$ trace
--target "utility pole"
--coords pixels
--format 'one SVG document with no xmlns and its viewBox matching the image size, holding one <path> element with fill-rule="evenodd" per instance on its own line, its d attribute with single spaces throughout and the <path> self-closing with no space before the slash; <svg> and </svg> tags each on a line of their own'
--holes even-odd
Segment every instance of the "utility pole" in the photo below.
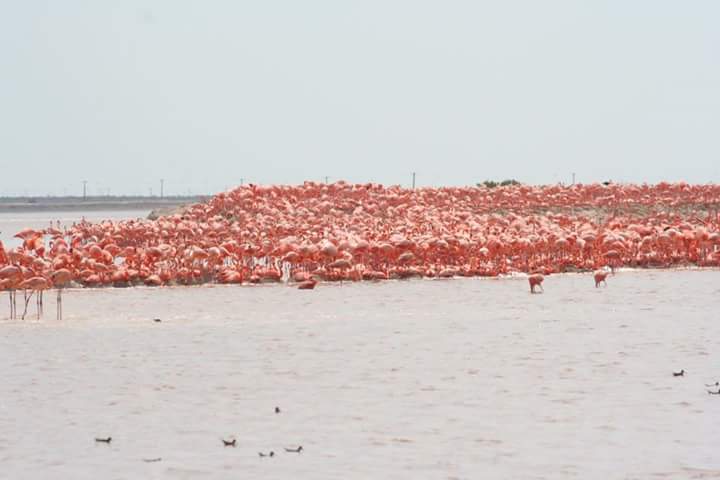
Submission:
<svg viewBox="0 0 720 480">
<path fill-rule="evenodd" d="M 242 176 L 240 179 L 240 184 L 242 187 L 244 183 L 244 179 Z"/>
<path fill-rule="evenodd" d="M 82 181 L 83 185 L 83 201 L 87 200 L 86 199 L 86 190 L 87 180 L 84 180 Z"/>
<path fill-rule="evenodd" d="M 164 179 L 160 179 L 160 198 L 162 199 L 164 195 Z"/>
<path fill-rule="evenodd" d="M 572 183 L 574 186 L 575 182 L 575 174 L 573 171 L 572 176 Z"/>
<path fill-rule="evenodd" d="M 416 178 L 416 174 L 414 171 L 412 174 L 412 189 L 415 189 Z"/>
<path fill-rule="evenodd" d="M 326 176 L 324 177 L 325 181 L 325 184 L 328 184 L 328 178 L 330 177 Z"/>
</svg>

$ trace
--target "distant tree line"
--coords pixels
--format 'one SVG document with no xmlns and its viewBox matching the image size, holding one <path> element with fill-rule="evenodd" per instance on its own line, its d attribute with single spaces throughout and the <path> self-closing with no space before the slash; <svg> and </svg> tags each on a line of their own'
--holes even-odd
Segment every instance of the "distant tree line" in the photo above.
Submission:
<svg viewBox="0 0 720 480">
<path fill-rule="evenodd" d="M 514 179 L 507 179 L 502 181 L 498 182 L 497 181 L 487 180 L 481 183 L 475 184 L 479 187 L 494 188 L 498 186 L 520 185 L 520 183 Z"/>
</svg>

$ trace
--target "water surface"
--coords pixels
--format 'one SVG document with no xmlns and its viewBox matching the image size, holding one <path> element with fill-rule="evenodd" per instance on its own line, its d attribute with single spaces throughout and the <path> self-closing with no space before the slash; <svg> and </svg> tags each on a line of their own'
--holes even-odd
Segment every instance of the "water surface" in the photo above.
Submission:
<svg viewBox="0 0 720 480">
<path fill-rule="evenodd" d="M 146 218 L 150 210 L 92 210 L 84 212 L 76 210 L 70 211 L 8 212 L 0 212 L 0 240 L 8 249 L 22 244 L 22 240 L 12 237 L 18 232 L 25 228 L 44 229 L 51 225 L 56 228 L 59 221 L 61 228 L 69 227 L 75 222 L 79 222 L 83 219 L 92 222 L 96 222 L 109 219 L 116 220 L 135 218 Z"/>
<path fill-rule="evenodd" d="M 703 384 L 720 380 L 718 355 L 720 279 L 719 271 L 647 271 L 622 273 L 608 278 L 608 287 L 596 289 L 589 275 L 548 276 L 543 295 L 529 295 L 525 279 L 422 280 L 318 286 L 313 292 L 281 286 L 104 289 L 67 291 L 62 322 L 54 320 L 54 295 L 46 294 L 43 321 L 0 321 L 0 460 L 4 478 L 120 479 L 125 478 L 306 478 L 310 479 L 449 478 L 683 478 L 720 476 L 720 396 L 708 395 Z M 223 448 L 219 438 L 236 435 L 238 448 Z M 94 436 L 112 435 L 112 445 L 95 445 Z M 305 446 L 301 455 L 284 453 L 282 446 Z M 276 451 L 275 458 L 258 458 L 257 451 Z M 0 319 L 7 316 L 6 296 L 2 296 Z M 686 377 L 673 378 L 672 370 L 686 369 Z M 145 464 L 142 459 L 159 457 L 163 461 Z"/>
</svg>

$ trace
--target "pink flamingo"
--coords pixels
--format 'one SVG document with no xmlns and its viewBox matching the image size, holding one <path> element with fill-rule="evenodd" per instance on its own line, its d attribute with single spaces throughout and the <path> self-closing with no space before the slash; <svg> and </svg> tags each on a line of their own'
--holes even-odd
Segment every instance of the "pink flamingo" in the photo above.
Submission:
<svg viewBox="0 0 720 480">
<path fill-rule="evenodd" d="M 0 290 L 7 290 L 9 295 L 10 307 L 10 320 L 17 318 L 16 291 L 23 278 L 21 268 L 15 265 L 7 265 L 7 266 L 0 268 Z"/>
<path fill-rule="evenodd" d="M 20 319 L 24 320 L 26 315 L 29 302 L 31 297 L 36 293 L 37 318 L 40 319 L 42 312 L 42 292 L 50 288 L 50 283 L 46 278 L 39 276 L 35 276 L 23 281 L 18 286 L 26 292 L 31 289 L 30 295 L 25 294 L 25 304 L 23 313 Z"/>
<path fill-rule="evenodd" d="M 545 277 L 541 274 L 537 273 L 529 276 L 528 279 L 530 287 L 530 293 L 540 293 L 535 291 L 536 286 L 542 292 L 544 292 L 542 285 Z"/>
<path fill-rule="evenodd" d="M 598 287 L 600 283 L 604 283 L 607 287 L 606 278 L 608 276 L 609 272 L 604 270 L 598 270 L 594 272 L 594 277 L 595 285 L 596 289 Z"/>
<path fill-rule="evenodd" d="M 60 269 L 55 271 L 51 275 L 51 279 L 53 284 L 57 289 L 57 310 L 57 320 L 62 320 L 62 291 L 65 286 L 69 284 L 72 279 L 72 274 L 69 270 L 65 269 Z"/>
<path fill-rule="evenodd" d="M 299 283 L 297 288 L 300 290 L 310 290 L 314 289 L 317 283 L 316 279 L 310 278 Z"/>
</svg>

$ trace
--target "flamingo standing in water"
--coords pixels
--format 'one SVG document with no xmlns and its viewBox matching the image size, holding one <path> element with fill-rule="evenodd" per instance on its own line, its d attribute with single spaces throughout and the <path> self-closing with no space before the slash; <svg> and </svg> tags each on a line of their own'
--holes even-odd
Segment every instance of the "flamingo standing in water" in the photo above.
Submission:
<svg viewBox="0 0 720 480">
<path fill-rule="evenodd" d="M 10 320 L 17 318 L 16 295 L 16 290 L 22 281 L 22 271 L 19 266 L 11 265 L 7 265 L 7 266 L 0 268 L 0 290 L 7 290 L 9 295 L 10 307 Z"/>
<path fill-rule="evenodd" d="M 51 275 L 51 279 L 53 284 L 57 289 L 57 320 L 62 320 L 62 291 L 65 286 L 69 284 L 72 279 L 72 274 L 69 270 L 65 269 L 61 269 L 54 271 Z"/>
<path fill-rule="evenodd" d="M 529 276 L 528 279 L 530 287 L 530 293 L 540 293 L 535 291 L 535 288 L 538 287 L 542 293 L 544 290 L 542 284 L 545 278 L 542 274 L 537 273 Z"/>
<path fill-rule="evenodd" d="M 607 287 L 606 278 L 610 272 L 609 272 L 605 270 L 598 270 L 594 272 L 594 277 L 595 285 L 596 289 L 598 287 L 600 283 L 604 283 Z"/>
<path fill-rule="evenodd" d="M 35 276 L 23 281 L 19 284 L 19 288 L 25 290 L 25 307 L 21 319 L 24 320 L 27 313 L 28 304 L 33 294 L 36 294 L 37 318 L 40 319 L 42 312 L 42 292 L 50 288 L 51 284 L 46 278 L 39 276 Z M 27 295 L 27 290 L 31 290 L 30 295 Z"/>
</svg>

